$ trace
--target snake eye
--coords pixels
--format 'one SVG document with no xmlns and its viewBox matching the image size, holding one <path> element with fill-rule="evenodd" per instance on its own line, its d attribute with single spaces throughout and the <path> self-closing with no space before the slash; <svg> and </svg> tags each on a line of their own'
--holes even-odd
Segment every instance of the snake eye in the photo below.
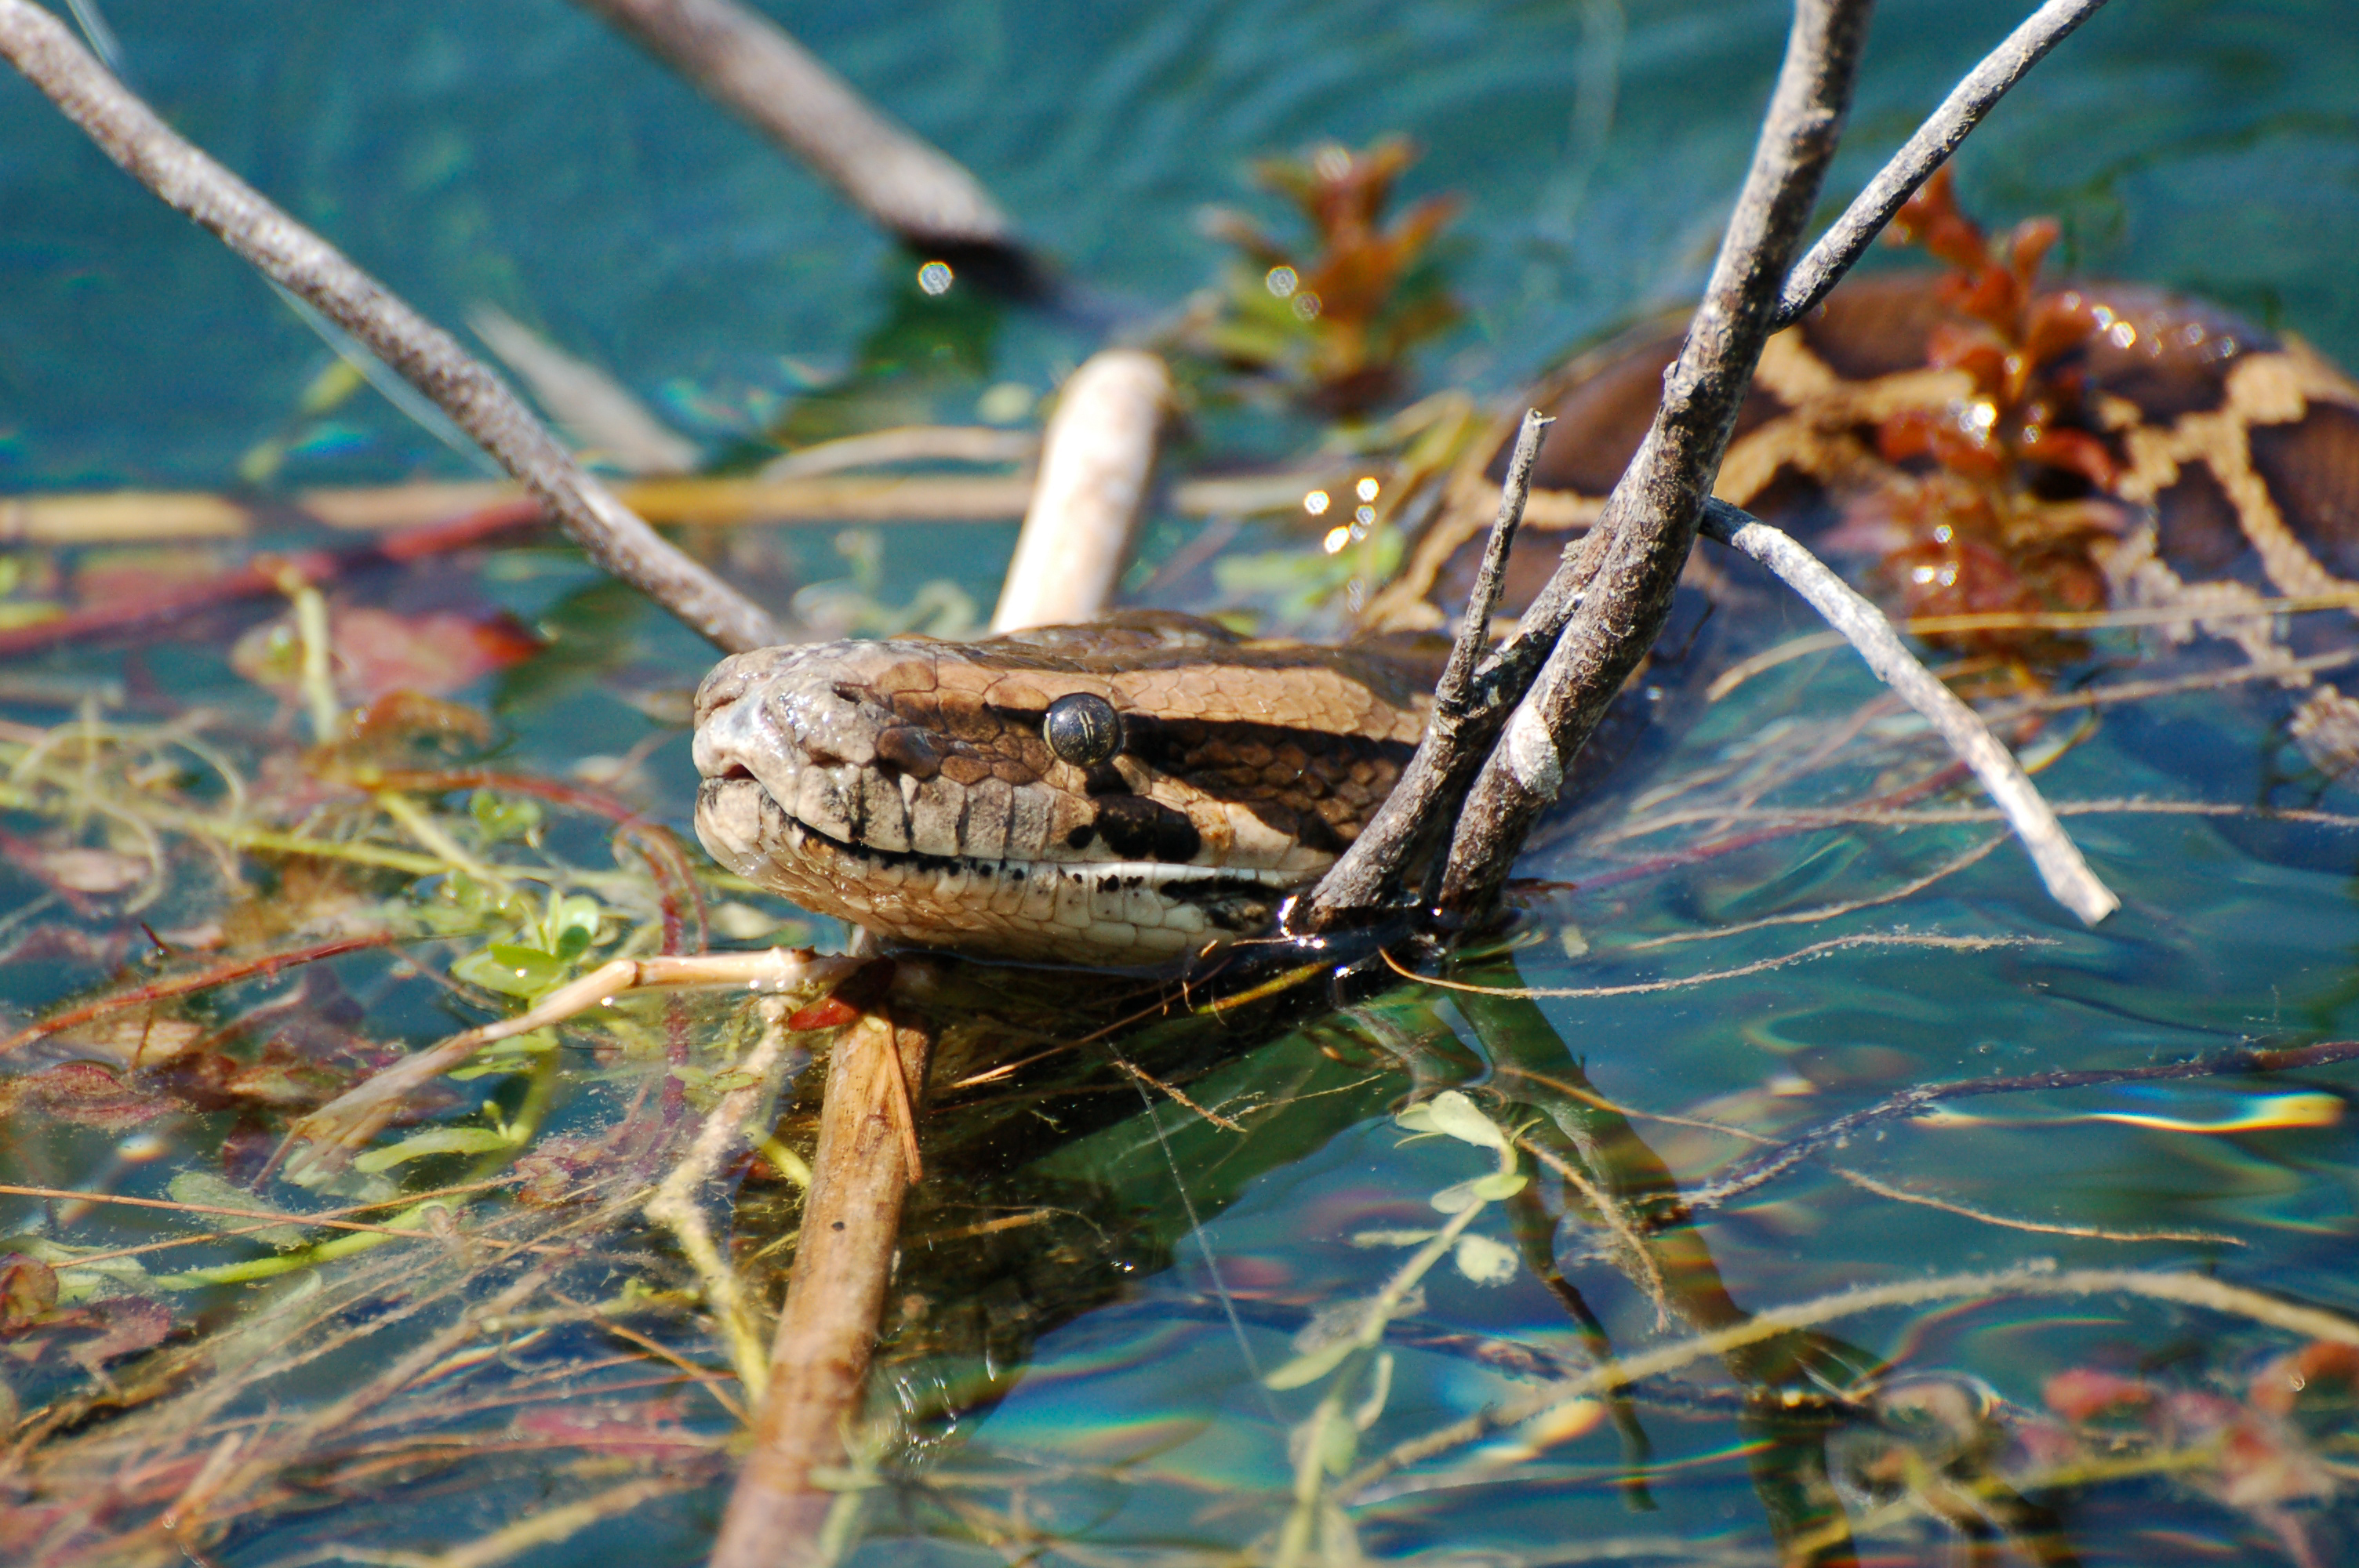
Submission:
<svg viewBox="0 0 2359 1568">
<path fill-rule="evenodd" d="M 1060 759 L 1078 767 L 1092 767 L 1108 761 L 1123 749 L 1124 730 L 1120 715 L 1107 700 L 1092 693 L 1074 693 L 1060 698 L 1048 708 L 1043 723 L 1043 737 L 1053 752 Z"/>
</svg>

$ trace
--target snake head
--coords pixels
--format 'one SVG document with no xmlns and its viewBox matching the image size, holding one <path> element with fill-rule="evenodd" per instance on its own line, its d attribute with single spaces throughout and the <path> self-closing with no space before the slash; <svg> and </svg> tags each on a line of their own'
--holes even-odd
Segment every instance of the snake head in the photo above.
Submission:
<svg viewBox="0 0 2359 1568">
<path fill-rule="evenodd" d="M 1009 957 L 1098 964 L 1158 964 L 1261 928 L 1281 897 L 1330 865 L 1392 785 L 1423 722 L 1416 673 L 1390 670 L 1378 656 L 1198 636 L 1059 629 L 966 645 L 914 638 L 759 650 L 723 660 L 699 690 L 694 759 L 702 777 L 696 818 L 700 838 L 723 866 L 806 907 L 900 940 Z"/>
</svg>

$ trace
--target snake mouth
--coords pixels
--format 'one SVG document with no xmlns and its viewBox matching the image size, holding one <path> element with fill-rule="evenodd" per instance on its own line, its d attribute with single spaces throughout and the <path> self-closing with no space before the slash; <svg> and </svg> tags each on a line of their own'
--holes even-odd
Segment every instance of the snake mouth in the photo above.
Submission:
<svg viewBox="0 0 2359 1568">
<path fill-rule="evenodd" d="M 1157 963 L 1266 927 L 1280 898 L 1304 880 L 1296 872 L 1158 861 L 993 859 L 875 848 L 833 836 L 788 811 L 750 770 L 734 765 L 702 781 L 696 815 L 699 836 L 717 859 L 742 876 L 805 907 L 911 942 L 1017 958 Z"/>
</svg>

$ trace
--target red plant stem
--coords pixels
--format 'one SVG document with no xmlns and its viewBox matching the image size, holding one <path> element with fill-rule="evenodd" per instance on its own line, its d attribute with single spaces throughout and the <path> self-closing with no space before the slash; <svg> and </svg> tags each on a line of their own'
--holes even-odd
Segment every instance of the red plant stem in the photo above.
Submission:
<svg viewBox="0 0 2359 1568">
<path fill-rule="evenodd" d="M 388 535 L 369 544 L 335 550 L 306 550 L 281 556 L 262 556 L 219 578 L 186 588 L 81 611 L 0 633 L 0 658 L 27 654 L 77 641 L 161 630 L 201 612 L 240 600 L 280 595 L 288 573 L 313 585 L 375 566 L 394 565 L 455 551 L 541 522 L 540 504 L 527 497 L 505 502 L 443 522 Z"/>
<path fill-rule="evenodd" d="M 60 1031 L 153 1002 L 250 979 L 272 977 L 284 968 L 321 961 L 356 951 L 391 945 L 392 937 L 385 933 L 341 939 L 226 964 L 190 975 L 150 982 L 112 996 L 102 998 L 51 1018 L 27 1026 L 0 1042 L 0 1055 Z"/>
</svg>

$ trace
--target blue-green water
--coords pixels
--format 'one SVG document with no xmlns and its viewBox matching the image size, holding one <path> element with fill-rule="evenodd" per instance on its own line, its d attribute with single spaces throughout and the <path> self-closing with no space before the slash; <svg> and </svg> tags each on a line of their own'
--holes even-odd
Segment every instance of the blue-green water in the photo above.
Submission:
<svg viewBox="0 0 2359 1568">
<path fill-rule="evenodd" d="M 1760 1145 L 1928 1082 L 2145 1064 L 2346 1037 L 2359 1025 L 2359 831 L 2117 810 L 2070 819 L 2125 910 L 2093 934 L 2054 909 L 2011 844 L 1908 898 L 1819 921 L 1623 950 L 1884 894 L 1974 849 L 1994 828 L 1960 823 L 1800 830 L 1686 863 L 1647 861 L 1761 822 L 1740 813 L 1865 796 L 1928 765 L 1922 737 L 1889 725 L 1755 799 L 1744 773 L 1802 756 L 1879 690 L 1840 654 L 1755 680 L 1532 852 L 1527 876 L 1600 885 L 1533 906 L 1525 984 L 1597 989 L 1745 967 L 1844 935 L 1992 939 L 1986 949 L 1865 944 L 1687 990 L 1547 1000 L 1538 1014 L 1687 1191 L 1708 1193 Z M 1743 165 L 1785 27 L 1776 5 L 962 5 L 772 10 L 873 98 L 970 165 L 1043 250 L 1133 322 L 1152 319 L 1216 277 L 1223 254 L 1197 225 L 1207 202 L 1269 208 L 1244 174 L 1252 158 L 1406 130 L 1428 149 L 1407 187 L 1466 198 L 1442 254 L 1468 318 L 1421 362 L 1421 384 L 1504 394 L 1582 341 L 1693 291 Z M 853 365 L 913 265 L 824 189 L 581 12 L 560 4 L 110 4 L 129 76 L 177 125 L 444 323 L 490 300 L 596 362 L 715 450 Z M 1435 1226 L 1432 1193 L 1484 1173 L 1489 1155 L 1447 1139 L 1406 1145 L 1387 1115 L 1412 1078 L 1364 1064 L 1368 1040 L 1408 1041 L 1426 1082 L 1489 1083 L 1523 1105 L 1497 1021 L 1434 998 L 1328 1020 L 1190 1087 L 1247 1121 L 1239 1144 L 1167 1103 L 1065 1149 L 1045 1175 L 1151 1208 L 1158 1242 L 1085 1309 L 1049 1311 L 1013 1367 L 904 1331 L 880 1382 L 913 1406 L 954 1390 L 926 1445 L 890 1456 L 855 1561 L 1203 1562 L 1275 1550 L 1292 1481 L 1288 1443 L 1321 1391 L 1256 1387 L 1320 1308 L 1373 1293 L 1406 1253 L 1353 1238 Z M 1756 1311 L 1857 1287 L 2027 1263 L 2189 1271 L 2356 1314 L 2348 1067 L 2311 1073 L 2014 1094 L 1879 1123 L 1700 1215 L 1698 1233 L 1735 1300 Z M 2120 2 L 2064 46 L 1977 134 L 1959 165 L 1967 202 L 1992 219 L 2055 213 L 2071 267 L 2199 291 L 2359 365 L 2359 35 L 2343 5 Z M 20 82 L 0 81 L 0 490 L 226 486 L 259 442 L 292 438 L 277 486 L 468 476 L 474 468 L 366 394 L 316 421 L 294 412 L 326 351 L 238 263 L 130 186 Z M 1361 1491 L 1349 1515 L 1368 1556 L 1440 1562 L 1774 1562 L 1756 1427 L 1707 1362 L 1644 1399 L 1653 1511 L 1634 1509 L 1610 1425 L 1531 1454 L 1464 1444 Z M 2036 1449 L 2047 1379 L 2087 1368 L 2227 1397 L 2299 1337 L 2228 1314 L 2104 1295 L 1882 1311 L 1831 1330 L 1908 1373 L 1981 1380 Z M 2355 1535 L 2342 1478 L 2238 1491 L 2220 1468 L 2073 1477 L 2056 1452 L 2021 1464 L 2081 1563 L 2344 1560 Z M 1364 1458 L 1583 1362 L 1580 1333 L 1527 1263 L 1489 1286 L 1441 1265 L 1393 1327 L 1394 1380 L 1357 1443 Z M 2118 715 L 2041 775 L 2056 799 L 2359 809 L 2351 789 L 2302 778 L 2266 701 L 2195 697 Z M 512 766 L 552 773 L 658 733 L 614 693 L 693 681 L 704 654 L 654 617 L 598 611 L 505 687 Z M 210 1560 L 244 1564 L 460 1546 L 540 1503 L 512 1471 L 475 1487 L 462 1470 L 233 1535 Z M 1881 8 L 1832 208 L 2016 16 L 2017 7 L 1923 0 Z M 928 387 L 919 413 L 962 421 L 992 384 L 1044 392 L 1096 344 L 1093 328 L 1007 312 L 981 369 Z M 1620 1353 L 1676 1338 L 1610 1234 L 1566 1220 L 1555 1255 Z M 720 1503 L 714 1483 L 518 1560 L 696 1562 Z M 944 577 L 986 602 L 1012 528 L 885 529 L 885 598 Z M 210 643 L 159 665 L 175 696 L 263 721 L 273 709 Z M 488 596 L 541 622 L 585 578 L 566 557 L 518 553 L 487 573 Z M 1946 1562 L 1953 1527 L 1843 1494 L 1879 1562 Z M 1300 449 L 1311 427 L 1228 416 L 1178 460 Z M 9 977 L 17 1012 L 110 978 L 111 958 Z M 682 827 L 692 782 L 676 741 L 652 752 L 643 798 Z M 823 532 L 800 531 L 785 586 L 846 574 Z M 103 1142 L 37 1160 L 40 1181 L 93 1180 Z M 2348 1408 L 2302 1454 L 2348 1461 Z M 113 654 L 51 657 L 46 672 L 115 675 Z M 1180 1217 L 1178 1187 L 1205 1210 L 1201 1246 Z M 1671 809 L 1701 813 L 1648 836 L 1624 836 Z M 702 1405 L 681 1419 L 711 1439 L 728 1426 Z M 2003 1517 L 1986 1492 L 1951 1516 Z"/>
</svg>

